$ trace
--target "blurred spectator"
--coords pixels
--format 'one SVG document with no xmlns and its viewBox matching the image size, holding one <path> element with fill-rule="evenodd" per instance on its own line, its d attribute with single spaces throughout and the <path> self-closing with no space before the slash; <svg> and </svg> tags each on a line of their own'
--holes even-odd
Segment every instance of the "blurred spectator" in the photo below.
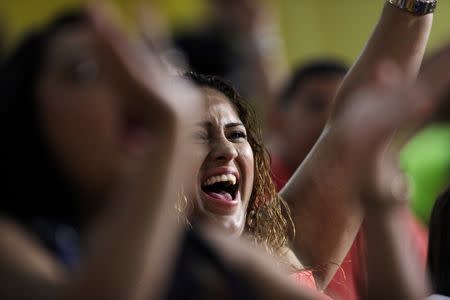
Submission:
<svg viewBox="0 0 450 300">
<path fill-rule="evenodd" d="M 270 122 L 272 129 L 270 137 L 272 150 L 272 168 L 274 179 L 279 190 L 283 187 L 287 181 L 311 150 L 318 139 L 328 121 L 333 105 L 333 101 L 337 91 L 348 69 L 344 64 L 336 60 L 328 58 L 311 62 L 297 69 L 283 89 L 280 97 L 278 110 L 273 112 Z M 335 276 L 327 288 L 327 293 L 339 299 L 363 299 L 367 293 L 366 245 L 361 231 L 357 236 L 354 243 Z M 408 230 L 414 234 L 414 241 L 420 252 L 423 264 L 425 263 L 427 239 L 427 232 L 411 215 L 407 214 L 404 217 Z"/>
<path fill-rule="evenodd" d="M 270 121 L 272 128 L 270 138 L 273 149 L 272 162 L 273 177 L 278 189 L 282 188 L 293 173 L 306 157 L 318 139 L 329 118 L 336 93 L 349 68 L 343 62 L 330 58 L 325 58 L 298 66 L 280 94 L 277 110 L 272 113 Z M 364 266 L 364 242 L 360 233 L 355 240 L 354 244 L 335 276 L 327 288 L 328 293 L 340 299 L 359 299 L 364 292 L 365 286 L 364 276 L 365 272 Z"/>
<path fill-rule="evenodd" d="M 2 199 L 0 206 L 0 299 L 130 299 L 134 298 L 153 299 L 165 286 L 165 279 L 174 260 L 181 228 L 173 211 L 177 191 L 163 188 L 168 181 L 178 186 L 185 168 L 183 151 L 188 147 L 178 145 L 185 134 L 178 135 L 171 129 L 174 121 L 177 125 L 188 123 L 201 111 L 201 97 L 185 82 L 180 82 L 168 77 L 155 61 L 154 55 L 138 50 L 107 18 L 102 10 L 92 8 L 88 10 L 74 10 L 58 16 L 47 26 L 29 32 L 0 66 L 0 93 L 2 101 L 0 120 L 4 146 L 0 155 L 2 170 L 8 175 L 1 181 Z M 179 95 L 176 99 L 166 96 L 169 85 L 171 91 Z M 151 275 L 144 271 L 147 262 L 151 267 Z M 177 161 L 177 170 L 171 168 L 173 161 Z M 151 68 L 142 68 L 142 60 Z"/>
<path fill-rule="evenodd" d="M 279 189 L 306 157 L 319 137 L 330 115 L 333 101 L 339 86 L 348 69 L 346 65 L 330 58 L 324 58 L 297 67 L 281 91 L 277 106 L 270 116 L 271 133 L 270 137 L 273 155 L 273 167 L 274 177 Z"/>
</svg>

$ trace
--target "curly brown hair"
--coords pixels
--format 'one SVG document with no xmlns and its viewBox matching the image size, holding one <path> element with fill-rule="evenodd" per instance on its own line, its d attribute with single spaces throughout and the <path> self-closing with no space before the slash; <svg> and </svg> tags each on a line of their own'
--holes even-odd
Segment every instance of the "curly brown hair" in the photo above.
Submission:
<svg viewBox="0 0 450 300">
<path fill-rule="evenodd" d="M 289 240 L 289 235 L 294 233 L 294 228 L 289 207 L 285 201 L 278 195 L 271 175 L 270 160 L 270 156 L 263 142 L 260 123 L 255 111 L 251 105 L 228 83 L 219 77 L 208 75 L 203 75 L 192 72 L 188 72 L 184 76 L 200 87 L 211 88 L 220 92 L 226 96 L 236 109 L 238 114 L 246 129 L 248 141 L 252 149 L 254 157 L 254 169 L 255 175 L 252 192 L 247 213 L 245 231 L 255 242 L 264 246 L 271 254 L 283 256 L 283 249 L 285 249 Z"/>
</svg>

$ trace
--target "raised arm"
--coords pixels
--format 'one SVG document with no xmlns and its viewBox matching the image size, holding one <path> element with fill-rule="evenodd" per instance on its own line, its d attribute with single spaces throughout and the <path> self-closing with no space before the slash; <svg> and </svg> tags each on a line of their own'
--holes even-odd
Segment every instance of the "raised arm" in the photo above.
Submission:
<svg viewBox="0 0 450 300">
<path fill-rule="evenodd" d="M 344 103 L 349 93 L 360 87 L 370 83 L 372 79 L 371 75 L 374 69 L 380 62 L 388 60 L 394 62 L 400 70 L 402 77 L 405 82 L 413 82 L 418 74 L 423 58 L 432 25 L 433 17 L 432 13 L 422 16 L 417 16 L 387 3 L 384 6 L 380 19 L 375 29 L 365 47 L 362 53 L 350 70 L 337 94 L 335 103 L 338 107 Z"/>
<path fill-rule="evenodd" d="M 394 299 L 417 300 L 424 299 L 427 294 L 427 283 L 425 272 L 420 266 L 417 249 L 415 249 L 404 221 L 404 214 L 408 213 L 408 206 L 402 208 L 398 207 L 385 209 L 374 208 L 366 212 L 365 229 L 368 251 L 367 259 L 368 273 L 368 289 L 369 299 Z"/>
<path fill-rule="evenodd" d="M 375 69 L 382 61 L 389 60 L 399 66 L 402 81 L 411 82 L 415 79 L 421 63 L 432 22 L 433 15 L 416 16 L 389 5 L 385 4 L 380 20 L 362 53 L 346 77 L 337 95 L 335 109 L 327 127 L 307 158 L 297 170 L 286 186 L 281 192 L 281 196 L 290 204 L 295 220 L 296 236 L 292 246 L 303 264 L 312 267 L 319 267 L 315 274 L 316 280 L 320 288 L 324 289 L 332 278 L 351 246 L 360 227 L 363 217 L 354 189 L 354 185 L 360 174 L 354 172 L 355 166 L 347 150 L 353 145 L 345 143 L 345 132 L 337 120 L 350 109 L 349 100 L 351 95 L 360 88 L 370 85 L 374 80 Z M 365 126 L 363 118 L 357 126 Z"/>
</svg>

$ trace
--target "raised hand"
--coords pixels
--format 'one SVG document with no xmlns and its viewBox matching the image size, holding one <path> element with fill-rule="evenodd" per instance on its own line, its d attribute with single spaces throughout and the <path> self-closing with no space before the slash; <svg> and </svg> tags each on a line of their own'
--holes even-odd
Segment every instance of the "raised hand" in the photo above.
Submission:
<svg viewBox="0 0 450 300">
<path fill-rule="evenodd" d="M 267 24 L 272 25 L 272 21 L 270 13 L 266 6 L 262 1 L 248 0 L 215 0 L 214 3 L 217 16 L 227 26 L 229 26 L 235 30 L 240 34 L 251 34 L 260 27 L 265 27 Z"/>
<path fill-rule="evenodd" d="M 93 29 L 99 43 L 99 48 L 102 53 L 108 75 L 126 93 L 131 97 L 127 100 L 147 111 L 147 118 L 153 125 L 166 127 L 170 122 L 182 123 L 188 119 L 193 119 L 199 110 L 200 102 L 199 96 L 193 88 L 178 78 L 174 78 L 169 76 L 156 53 L 152 53 L 149 49 L 136 42 L 133 44 L 113 22 L 109 21 L 107 15 L 96 9 L 90 9 L 88 15 Z"/>
<path fill-rule="evenodd" d="M 404 187 L 404 183 L 396 161 L 399 143 L 394 135 L 405 123 L 413 122 L 417 114 L 424 113 L 422 98 L 417 94 L 409 94 L 401 82 L 399 71 L 395 65 L 386 62 L 378 68 L 371 86 L 361 89 L 350 96 L 346 105 L 329 124 L 330 130 L 335 135 L 343 154 L 341 158 L 346 166 L 346 175 L 354 180 L 354 187 L 357 191 L 360 187 L 364 192 L 364 197 L 383 199 L 387 197 L 375 197 L 379 195 L 392 196 L 393 188 L 398 196 Z"/>
<path fill-rule="evenodd" d="M 368 252 L 367 262 L 369 275 L 369 299 L 423 299 L 428 293 L 427 279 L 419 262 L 406 225 L 404 216 L 407 200 L 406 185 L 396 167 L 395 160 L 399 150 L 441 104 L 441 93 L 446 90 L 450 81 L 448 70 L 450 66 L 450 47 L 446 46 L 434 60 L 426 65 L 423 69 L 417 82 L 409 86 L 402 85 L 395 66 L 385 69 L 379 74 L 389 78 L 385 84 L 380 86 L 384 92 L 381 94 L 369 91 L 360 95 L 360 105 L 366 106 L 364 116 L 366 126 L 353 129 L 353 143 L 357 146 L 352 154 L 357 159 L 365 157 L 361 167 L 357 168 L 360 179 L 357 184 L 360 192 L 362 205 L 366 212 L 365 229 Z M 384 110 L 378 111 L 372 103 L 383 102 Z M 374 157 L 368 157 L 369 153 L 375 153 Z M 364 142 L 357 142 L 364 137 Z M 374 119 L 370 115 L 379 117 Z"/>
<path fill-rule="evenodd" d="M 360 182 L 364 194 L 362 198 L 364 206 L 391 204 L 405 204 L 407 199 L 407 189 L 405 180 L 397 165 L 397 156 L 401 148 L 428 119 L 440 105 L 441 95 L 446 89 L 450 81 L 450 77 L 447 71 L 450 66 L 450 47 L 447 46 L 433 64 L 428 64 L 423 70 L 419 79 L 413 84 L 402 84 L 400 73 L 395 65 L 386 63 L 378 69 L 376 83 L 373 87 L 362 90 L 354 94 L 348 104 L 348 108 L 344 109 L 337 120 L 333 120 L 336 132 L 341 131 L 342 144 L 349 146 L 346 150 L 347 163 L 354 166 L 359 174 L 354 177 L 362 179 L 365 183 Z"/>
</svg>

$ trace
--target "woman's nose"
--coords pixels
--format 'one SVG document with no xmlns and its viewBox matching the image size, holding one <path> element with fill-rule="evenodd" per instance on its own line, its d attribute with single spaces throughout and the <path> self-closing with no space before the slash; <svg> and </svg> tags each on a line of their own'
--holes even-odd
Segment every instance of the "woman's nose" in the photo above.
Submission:
<svg viewBox="0 0 450 300">
<path fill-rule="evenodd" d="M 225 138 L 221 138 L 214 141 L 212 147 L 212 155 L 215 161 L 216 160 L 228 162 L 236 158 L 238 155 L 238 153 L 233 143 L 229 141 Z"/>
</svg>

